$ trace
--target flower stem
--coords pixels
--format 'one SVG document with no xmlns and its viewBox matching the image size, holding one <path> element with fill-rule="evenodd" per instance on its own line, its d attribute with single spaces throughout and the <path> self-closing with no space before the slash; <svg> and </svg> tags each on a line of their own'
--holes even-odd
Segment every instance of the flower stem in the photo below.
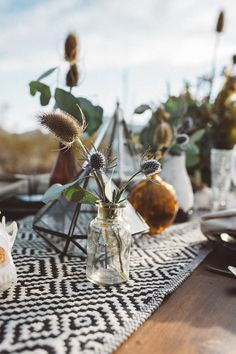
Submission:
<svg viewBox="0 0 236 354">
<path fill-rule="evenodd" d="M 103 198 L 104 203 L 107 199 L 105 195 L 105 187 L 104 182 L 102 176 L 98 174 L 95 170 L 92 170 L 94 176 L 100 190 Z"/>
<path fill-rule="evenodd" d="M 121 188 L 117 194 L 116 200 L 117 198 L 116 202 L 119 202 L 120 199 L 122 194 L 128 186 L 131 181 L 140 173 L 141 173 L 141 170 L 139 170 L 139 171 L 134 174 L 134 175 L 130 177 L 126 184 Z"/>
<path fill-rule="evenodd" d="M 119 259 L 121 272 L 120 271 L 120 276 L 125 280 L 127 280 L 127 278 L 124 272 L 124 270 L 122 258 L 121 254 L 122 250 L 122 240 L 119 234 L 114 231 L 114 228 L 113 230 L 114 234 L 117 240 L 118 251 L 118 255 Z"/>
<path fill-rule="evenodd" d="M 78 142 L 78 146 L 80 146 L 85 154 L 86 157 L 89 152 L 87 148 L 85 146 L 80 139 L 80 138 L 77 137 L 75 141 L 77 144 Z"/>
</svg>

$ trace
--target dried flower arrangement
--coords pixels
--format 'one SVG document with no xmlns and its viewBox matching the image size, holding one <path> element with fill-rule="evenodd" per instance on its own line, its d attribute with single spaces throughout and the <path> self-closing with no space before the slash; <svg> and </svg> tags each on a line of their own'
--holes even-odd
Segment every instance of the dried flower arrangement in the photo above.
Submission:
<svg viewBox="0 0 236 354">
<path fill-rule="evenodd" d="M 135 109 L 134 113 L 141 114 L 148 110 L 152 110 L 152 115 L 149 121 L 147 126 L 141 131 L 140 138 L 140 142 L 143 147 L 143 151 L 148 150 L 160 157 L 162 157 L 164 153 L 168 152 L 171 155 L 181 155 L 182 152 L 188 150 L 189 139 L 188 134 L 192 127 L 192 119 L 188 117 L 184 119 L 180 123 L 176 125 L 172 122 L 170 113 L 166 111 L 164 106 L 160 106 L 156 108 L 146 104 L 140 106 Z"/>
<path fill-rule="evenodd" d="M 85 163 L 85 167 L 90 169 L 92 177 L 96 180 L 98 191 L 96 195 L 81 188 L 79 179 L 65 185 L 56 184 L 50 187 L 45 194 L 43 200 L 45 202 L 57 199 L 62 195 L 70 201 L 81 203 L 95 204 L 99 200 L 105 203 L 118 204 L 125 200 L 124 193 L 132 180 L 139 174 L 144 174 L 147 178 L 153 174 L 160 172 L 160 163 L 154 159 L 150 159 L 142 162 L 139 170 L 130 177 L 128 181 L 119 188 L 113 188 L 111 184 L 111 178 L 107 181 L 105 174 L 106 170 L 115 168 L 114 161 L 109 161 L 104 154 L 93 147 L 91 153 L 81 140 L 81 135 L 86 127 L 85 118 L 82 112 L 78 106 L 82 117 L 82 125 L 72 116 L 65 112 L 61 111 L 58 113 L 44 113 L 39 116 L 39 120 L 42 125 L 47 128 L 64 144 L 69 147 L 73 146 L 80 149 Z"/>
<path fill-rule="evenodd" d="M 66 75 L 65 85 L 69 88 L 69 92 L 58 86 L 58 83 L 61 70 L 59 66 L 54 67 L 48 70 L 44 73 L 36 80 L 29 83 L 30 93 L 34 97 L 36 93 L 40 93 L 40 102 L 42 106 L 46 106 L 50 103 L 52 98 L 54 98 L 54 108 L 58 108 L 72 115 L 81 123 L 81 114 L 75 105 L 79 105 L 82 109 L 86 118 L 87 125 L 86 128 L 86 132 L 90 135 L 97 131 L 102 122 L 103 112 L 103 108 L 97 105 L 93 105 L 91 101 L 83 97 L 72 95 L 72 89 L 78 86 L 81 76 L 81 74 L 77 64 L 79 55 L 80 45 L 78 39 L 74 33 L 70 33 L 66 38 L 64 45 L 64 58 L 69 64 L 69 69 Z M 48 85 L 42 81 L 53 74 L 56 75 L 56 87 Z"/>
<path fill-rule="evenodd" d="M 231 72 L 224 73 L 224 84 L 214 100 L 209 101 L 208 97 L 202 98 L 199 87 L 198 88 L 199 95 L 197 97 L 192 93 L 193 89 L 188 86 L 179 96 L 169 96 L 161 108 L 162 114 L 160 116 L 160 108 L 152 110 L 152 116 L 148 124 L 140 133 L 140 141 L 144 150 L 150 147 L 152 152 L 157 152 L 161 149 L 164 153 L 168 148 L 170 153 L 174 155 L 184 149 L 186 153 L 186 164 L 190 175 L 201 174 L 201 179 L 208 184 L 210 183 L 209 157 L 211 148 L 226 149 L 232 149 L 236 143 L 236 108 L 233 96 L 236 92 L 236 76 L 234 76 L 231 68 Z M 183 133 L 187 134 L 189 138 L 186 144 L 179 148 L 178 145 L 172 147 L 173 141 L 173 134 L 181 134 Z M 206 81 L 202 79 L 203 90 L 205 88 Z M 167 121 L 163 120 L 162 116 L 169 117 Z M 147 109 L 151 109 L 149 105 Z"/>
<path fill-rule="evenodd" d="M 65 185 L 57 184 L 52 185 L 45 193 L 43 199 L 45 203 L 59 198 L 63 196 L 70 202 L 81 204 L 96 204 L 98 208 L 98 216 L 89 223 L 87 235 L 87 262 L 86 273 L 88 280 L 99 285 L 111 285 L 121 283 L 129 279 L 129 258 L 131 242 L 131 237 L 130 226 L 125 219 L 123 219 L 121 211 L 126 204 L 126 199 L 125 192 L 128 186 L 137 174 L 142 174 L 148 177 L 160 172 L 160 164 L 157 160 L 151 159 L 142 162 L 139 170 L 135 173 L 119 188 L 112 183 L 112 176 L 108 179 L 105 173 L 110 169 L 114 169 L 116 165 L 115 161 L 110 161 L 104 153 L 98 150 L 92 145 L 90 150 L 85 146 L 81 140 L 81 135 L 86 127 L 85 118 L 82 112 L 78 106 L 82 117 L 82 125 L 75 118 L 67 113 L 62 111 L 55 113 L 44 113 L 39 116 L 39 120 L 42 125 L 47 128 L 64 144 L 69 148 L 72 146 L 80 150 L 83 162 L 83 167 L 90 173 L 83 177 L 79 177 L 74 181 Z M 97 187 L 95 191 L 88 191 L 83 182 L 85 178 L 94 178 Z M 77 219 L 73 218 L 72 222 L 74 227 Z"/>
</svg>

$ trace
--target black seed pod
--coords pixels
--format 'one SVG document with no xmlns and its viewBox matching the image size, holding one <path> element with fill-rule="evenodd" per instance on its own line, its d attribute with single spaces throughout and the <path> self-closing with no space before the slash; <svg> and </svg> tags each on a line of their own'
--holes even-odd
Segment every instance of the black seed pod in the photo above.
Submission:
<svg viewBox="0 0 236 354">
<path fill-rule="evenodd" d="M 97 170 L 101 170 L 105 169 L 106 165 L 106 159 L 104 155 L 100 152 L 94 152 L 96 153 L 92 153 L 90 157 L 90 165 L 92 169 Z"/>
<path fill-rule="evenodd" d="M 183 145 L 187 143 L 188 143 L 189 139 L 188 135 L 184 134 L 180 134 L 178 135 L 177 135 L 176 139 L 176 143 L 179 145 Z"/>
<path fill-rule="evenodd" d="M 154 174 L 161 171 L 161 166 L 159 162 L 153 159 L 151 159 L 144 162 L 143 163 L 141 167 L 142 172 L 146 175 L 148 175 L 146 176 Z"/>
</svg>

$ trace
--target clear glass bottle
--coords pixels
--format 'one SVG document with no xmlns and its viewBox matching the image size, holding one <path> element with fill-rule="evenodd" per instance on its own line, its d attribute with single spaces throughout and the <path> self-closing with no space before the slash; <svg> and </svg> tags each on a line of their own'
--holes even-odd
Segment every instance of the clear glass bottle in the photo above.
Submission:
<svg viewBox="0 0 236 354">
<path fill-rule="evenodd" d="M 113 285 L 128 281 L 129 277 L 129 259 L 131 243 L 131 237 L 130 226 L 123 217 L 124 203 L 115 205 L 107 203 L 100 202 L 97 204 L 98 208 L 98 213 L 96 218 L 92 220 L 89 226 L 87 245 L 87 262 L 86 273 L 87 279 L 93 283 L 100 285 Z"/>
<path fill-rule="evenodd" d="M 233 159 L 233 150 L 221 149 L 216 149 L 212 148 L 210 157 L 211 159 L 211 176 L 212 198 L 212 210 L 223 210 L 227 208 L 227 203 L 229 195 L 231 184 L 232 173 Z"/>
</svg>

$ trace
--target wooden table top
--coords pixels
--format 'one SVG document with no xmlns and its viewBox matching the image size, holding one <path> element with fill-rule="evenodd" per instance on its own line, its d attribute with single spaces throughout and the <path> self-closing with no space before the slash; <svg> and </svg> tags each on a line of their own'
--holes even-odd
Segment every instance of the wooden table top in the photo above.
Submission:
<svg viewBox="0 0 236 354">
<path fill-rule="evenodd" d="M 236 253 L 224 248 L 218 248 L 213 251 L 205 260 L 175 292 L 167 298 L 163 303 L 143 325 L 125 342 L 124 342 L 114 354 L 228 354 L 236 354 L 236 278 L 213 273 L 206 270 L 206 265 L 211 265 L 223 267 L 230 265 L 236 266 Z"/>
</svg>

